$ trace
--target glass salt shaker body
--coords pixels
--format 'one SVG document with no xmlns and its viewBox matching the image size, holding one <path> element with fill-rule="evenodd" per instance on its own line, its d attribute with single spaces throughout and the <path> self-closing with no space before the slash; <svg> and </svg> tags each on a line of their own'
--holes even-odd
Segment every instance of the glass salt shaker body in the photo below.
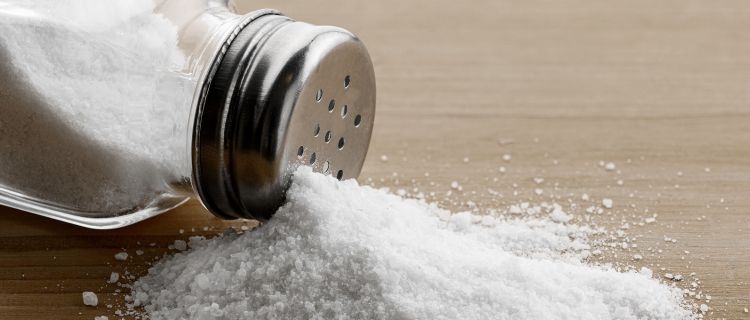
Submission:
<svg viewBox="0 0 750 320">
<path fill-rule="evenodd" d="M 84 1 L 68 7 L 53 1 L 0 1 L 0 84 L 0 204 L 90 228 L 111 229 L 131 224 L 175 208 L 194 196 L 215 215 L 224 218 L 268 218 L 283 201 L 283 194 L 294 167 L 302 163 L 313 165 L 316 170 L 343 178 L 355 177 L 361 169 L 372 129 L 375 99 L 373 66 L 360 40 L 344 29 L 314 26 L 292 20 L 273 10 L 259 10 L 240 16 L 227 1 L 204 0 L 120 1 Z M 350 104 L 339 107 L 338 118 L 320 118 L 335 105 L 333 96 Z M 330 129 L 324 138 L 319 132 L 321 125 Z M 332 132 L 339 132 L 338 144 L 331 141 Z"/>
</svg>

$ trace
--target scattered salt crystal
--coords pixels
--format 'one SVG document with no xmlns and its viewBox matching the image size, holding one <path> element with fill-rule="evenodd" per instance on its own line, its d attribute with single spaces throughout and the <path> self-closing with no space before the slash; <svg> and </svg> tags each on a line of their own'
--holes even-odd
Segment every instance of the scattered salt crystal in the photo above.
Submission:
<svg viewBox="0 0 750 320">
<path fill-rule="evenodd" d="M 683 280 L 683 275 L 681 274 L 675 274 L 673 280 L 675 281 L 679 281 Z"/>
<path fill-rule="evenodd" d="M 96 316 L 95 315 L 94 320 L 108 320 L 110 319 L 106 316 Z"/>
<path fill-rule="evenodd" d="M 471 160 L 467 157 L 463 158 L 463 160 L 464 163 L 469 163 L 470 161 Z"/>
<path fill-rule="evenodd" d="M 707 167 L 703 170 L 708 173 L 709 172 L 711 172 L 711 169 Z"/>
<path fill-rule="evenodd" d="M 550 213 L 549 215 L 551 220 L 564 223 L 569 221 L 573 218 L 572 217 L 562 210 L 561 206 L 557 205 L 555 205 L 553 209 Z"/>
<path fill-rule="evenodd" d="M 89 306 L 97 306 L 98 304 L 98 299 L 96 294 L 92 292 L 86 291 L 82 293 L 82 297 L 84 305 Z"/>
<path fill-rule="evenodd" d="M 594 231 L 587 227 L 528 218 L 545 210 L 551 210 L 551 216 L 562 216 L 562 209 L 552 205 L 538 206 L 525 203 L 508 209 L 530 215 L 515 220 L 505 217 L 481 216 L 466 212 L 454 214 L 419 200 L 402 198 L 373 188 L 360 186 L 354 180 L 338 181 L 303 168 L 296 172 L 285 204 L 270 221 L 249 232 L 240 234 L 225 233 L 213 239 L 191 241 L 191 250 L 161 260 L 132 285 L 132 311 L 140 304 L 149 319 L 272 318 L 486 319 L 507 318 L 546 319 L 550 318 L 687 319 L 692 315 L 683 305 L 682 294 L 678 289 L 662 284 L 641 272 L 619 272 L 611 267 L 589 266 L 585 260 L 591 247 L 587 239 Z"/>
<path fill-rule="evenodd" d="M 114 255 L 115 260 L 122 261 L 123 261 L 127 260 L 128 256 L 129 255 L 125 252 L 119 252 Z"/>
<path fill-rule="evenodd" d="M 602 206 L 605 208 L 609 209 L 613 208 L 613 200 L 609 198 L 606 198 L 602 199 Z"/>
<path fill-rule="evenodd" d="M 701 312 L 706 313 L 708 310 L 709 312 L 709 307 L 705 304 L 701 304 L 700 307 L 699 306 Z"/>
<path fill-rule="evenodd" d="M 643 259 L 643 256 L 639 254 L 635 254 L 633 257 L 634 260 L 638 261 Z"/>
<path fill-rule="evenodd" d="M 610 171 L 614 171 L 616 169 L 616 165 L 612 162 L 608 162 L 604 167 L 605 167 L 605 170 Z"/>
<path fill-rule="evenodd" d="M 460 186 L 458 182 L 456 181 L 452 181 L 450 185 L 451 188 L 454 189 L 458 189 Z"/>
<path fill-rule="evenodd" d="M 536 195 L 542 195 L 544 192 L 544 190 L 540 188 L 536 188 L 534 191 Z"/>
<path fill-rule="evenodd" d="M 544 178 L 536 177 L 538 178 L 533 178 L 533 180 L 536 184 L 540 184 L 544 182 Z"/>
<path fill-rule="evenodd" d="M 750 311 L 748 308 L 744 308 L 743 312 L 744 310 L 744 313 L 749 313 Z"/>
<path fill-rule="evenodd" d="M 512 158 L 510 154 L 504 154 L 502 157 L 503 160 L 507 162 L 511 160 Z"/>
<path fill-rule="evenodd" d="M 506 172 L 506 168 L 501 166 L 501 167 L 498 168 L 498 170 L 500 173 L 504 173 Z"/>
<path fill-rule="evenodd" d="M 388 156 L 384 155 L 381 155 L 380 160 L 383 162 L 387 162 L 389 160 Z"/>
<path fill-rule="evenodd" d="M 664 277 L 671 280 L 675 277 L 674 276 L 672 273 L 667 273 L 663 275 L 665 276 Z"/>
<path fill-rule="evenodd" d="M 584 201 L 589 201 L 589 199 L 590 199 L 588 194 L 584 193 L 581 196 L 581 200 Z"/>
<path fill-rule="evenodd" d="M 111 283 L 115 283 L 119 280 L 120 276 L 119 273 L 115 272 L 112 272 L 110 275 L 108 282 L 108 283 L 113 284 Z"/>
<path fill-rule="evenodd" d="M 135 251 L 136 255 L 140 256 L 144 254 L 145 252 L 142 250 L 137 250 Z"/>
</svg>

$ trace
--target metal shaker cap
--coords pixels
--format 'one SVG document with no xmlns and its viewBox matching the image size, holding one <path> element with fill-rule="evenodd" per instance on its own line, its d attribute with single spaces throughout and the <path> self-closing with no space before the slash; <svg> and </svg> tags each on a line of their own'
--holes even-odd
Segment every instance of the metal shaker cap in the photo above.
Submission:
<svg viewBox="0 0 750 320">
<path fill-rule="evenodd" d="M 264 11 L 253 17 L 226 46 L 223 56 L 219 57 L 206 82 L 196 117 L 193 150 L 194 183 L 201 201 L 214 214 L 225 219 L 240 218 L 268 219 L 282 204 L 294 170 L 300 165 L 311 165 L 314 170 L 342 179 L 358 177 L 368 149 L 373 126 L 375 107 L 375 79 L 372 63 L 364 45 L 355 35 L 341 28 L 315 25 L 294 21 L 273 11 Z"/>
</svg>

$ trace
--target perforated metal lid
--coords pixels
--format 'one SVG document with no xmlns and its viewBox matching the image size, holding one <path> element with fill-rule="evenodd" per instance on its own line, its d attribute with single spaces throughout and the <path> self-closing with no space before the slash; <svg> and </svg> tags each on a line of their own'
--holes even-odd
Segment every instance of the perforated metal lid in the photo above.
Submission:
<svg viewBox="0 0 750 320">
<path fill-rule="evenodd" d="M 373 126 L 375 107 L 375 81 L 372 63 L 362 42 L 351 33 L 340 28 L 316 26 L 292 20 L 274 12 L 269 11 L 252 19 L 227 46 L 226 51 L 206 83 L 205 91 L 196 120 L 194 155 L 194 179 L 201 201 L 212 213 L 223 218 L 243 218 L 268 219 L 282 203 L 293 172 L 300 164 L 310 165 L 316 171 L 332 175 L 340 179 L 358 177 L 367 152 Z"/>
</svg>

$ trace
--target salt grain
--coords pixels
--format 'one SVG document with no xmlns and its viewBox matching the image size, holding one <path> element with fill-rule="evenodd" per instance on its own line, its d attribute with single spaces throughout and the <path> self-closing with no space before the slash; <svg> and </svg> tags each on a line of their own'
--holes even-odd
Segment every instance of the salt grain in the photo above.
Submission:
<svg viewBox="0 0 750 320">
<path fill-rule="evenodd" d="M 360 186 L 351 180 L 342 182 L 301 168 L 296 174 L 287 196 L 288 201 L 269 222 L 241 235 L 225 234 L 214 239 L 191 241 L 191 250 L 178 253 L 157 263 L 132 286 L 131 310 L 140 305 L 150 319 L 207 319 L 214 318 L 237 319 L 393 319 L 500 319 L 513 318 L 536 319 L 564 318 L 577 319 L 689 319 L 692 314 L 684 307 L 680 290 L 659 283 L 644 272 L 619 272 L 606 267 L 592 267 L 584 264 L 590 248 L 586 240 L 591 228 L 552 222 L 568 219 L 561 207 L 551 207 L 553 220 L 510 219 L 500 216 L 451 213 L 419 200 L 404 199 L 381 190 Z M 541 211 L 526 204 L 520 211 Z"/>
<path fill-rule="evenodd" d="M 570 221 L 573 217 L 569 215 L 565 212 L 563 211 L 561 206 L 557 205 L 555 205 L 553 210 L 552 211 L 549 215 L 552 221 L 564 223 Z"/>
<path fill-rule="evenodd" d="M 110 275 L 108 282 L 108 283 L 112 284 L 117 282 L 118 281 L 120 277 L 119 273 L 115 272 L 112 272 Z"/>
<path fill-rule="evenodd" d="M 127 260 L 128 256 L 129 255 L 125 252 L 120 252 L 114 255 L 115 260 L 122 261 L 123 261 Z"/>
<path fill-rule="evenodd" d="M 612 162 L 608 162 L 604 167 L 605 167 L 605 170 L 610 171 L 614 171 L 616 169 L 616 165 Z"/>
<path fill-rule="evenodd" d="M 183 251 L 187 250 L 187 245 L 186 241 L 182 240 L 175 240 L 173 245 L 176 250 Z"/>
<path fill-rule="evenodd" d="M 458 189 L 460 186 L 458 182 L 456 181 L 452 181 L 450 185 L 451 188 L 454 189 Z"/>
<path fill-rule="evenodd" d="M 84 305 L 89 306 L 97 306 L 98 304 L 98 299 L 96 294 L 92 292 L 87 291 L 82 293 L 82 297 Z"/>
<path fill-rule="evenodd" d="M 613 200 L 609 198 L 606 198 L 602 199 L 602 206 L 605 208 L 609 209 L 613 208 Z"/>
</svg>

